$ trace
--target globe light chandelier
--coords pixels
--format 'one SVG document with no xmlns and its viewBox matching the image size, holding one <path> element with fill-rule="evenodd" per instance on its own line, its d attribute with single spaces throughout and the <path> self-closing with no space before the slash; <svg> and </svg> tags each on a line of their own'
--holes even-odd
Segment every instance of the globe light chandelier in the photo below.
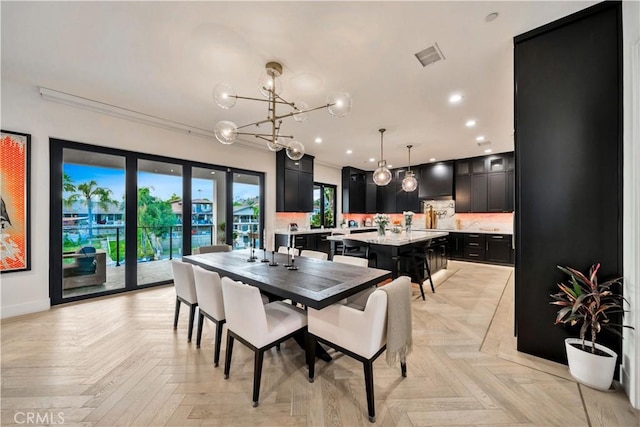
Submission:
<svg viewBox="0 0 640 427">
<path fill-rule="evenodd" d="M 350 94 L 343 92 L 336 92 L 328 95 L 326 104 L 311 109 L 304 101 L 296 103 L 285 100 L 280 94 L 282 88 L 276 80 L 282 75 L 283 67 L 280 63 L 272 61 L 266 64 L 264 73 L 259 78 L 258 87 L 264 98 L 245 97 L 236 95 L 234 89 L 226 83 L 220 83 L 214 88 L 213 95 L 216 104 L 223 109 L 229 109 L 233 107 L 238 99 L 264 102 L 268 102 L 268 115 L 266 119 L 244 125 L 238 126 L 233 122 L 225 120 L 216 124 L 214 131 L 216 139 L 223 144 L 233 144 L 240 135 L 252 136 L 264 140 L 271 151 L 279 151 L 286 147 L 286 155 L 293 160 L 300 160 L 305 155 L 305 146 L 291 135 L 284 135 L 279 132 L 283 119 L 292 117 L 300 123 L 308 119 L 310 112 L 326 108 L 333 117 L 343 117 L 350 112 L 352 103 Z M 259 127 L 267 122 L 271 124 L 270 132 L 261 133 L 257 132 L 245 132 L 240 130 L 254 126 Z M 279 105 L 286 106 L 294 110 L 278 116 L 277 109 Z"/>
<path fill-rule="evenodd" d="M 415 174 L 411 169 L 410 151 L 413 146 L 411 145 L 407 145 L 408 151 L 408 169 L 402 182 L 402 189 L 406 192 L 411 192 L 417 190 L 417 179 L 415 178 Z"/>
<path fill-rule="evenodd" d="M 384 160 L 383 151 L 383 136 L 386 129 L 379 129 L 381 136 L 381 154 L 380 159 L 378 163 L 378 168 L 374 171 L 373 176 L 373 180 L 377 186 L 384 186 L 388 185 L 392 178 L 391 172 L 387 166 L 386 160 Z"/>
</svg>

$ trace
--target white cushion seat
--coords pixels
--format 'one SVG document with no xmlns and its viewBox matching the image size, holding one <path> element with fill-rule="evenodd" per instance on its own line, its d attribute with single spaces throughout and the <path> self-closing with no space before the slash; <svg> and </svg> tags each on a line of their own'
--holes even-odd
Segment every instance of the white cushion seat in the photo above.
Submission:
<svg viewBox="0 0 640 427">
<path fill-rule="evenodd" d="M 288 248 L 285 246 L 280 246 L 277 252 L 281 254 L 290 254 L 295 256 L 299 256 L 299 250 L 295 248 Z"/>
<path fill-rule="evenodd" d="M 174 319 L 174 329 L 177 329 L 180 307 L 181 303 L 184 303 L 190 307 L 188 334 L 188 342 L 191 342 L 195 313 L 198 303 L 192 264 L 177 259 L 173 259 L 171 264 L 176 294 L 176 299 Z"/>
<path fill-rule="evenodd" d="M 265 351 L 292 337 L 299 332 L 306 332 L 307 322 L 306 311 L 280 301 L 273 302 L 263 305 L 259 289 L 224 277 L 222 281 L 224 307 L 227 318 L 227 345 L 225 359 L 225 380 L 229 377 L 234 339 L 238 340 L 255 352 L 254 368 L 253 395 L 253 407 L 259 406 L 259 392 L 263 359 Z"/>
<path fill-rule="evenodd" d="M 311 250 L 302 250 L 300 254 L 301 257 L 304 257 L 317 259 L 324 260 L 328 260 L 328 254 L 323 252 Z"/>
<path fill-rule="evenodd" d="M 375 423 L 375 408 L 373 374 L 373 362 L 385 351 L 387 342 L 387 316 L 389 304 L 387 291 L 380 288 L 369 293 L 364 309 L 360 310 L 344 304 L 335 304 L 318 311 L 308 307 L 308 347 L 307 354 L 313 354 L 318 341 L 323 343 L 363 363 L 368 409 L 369 420 Z M 406 295 L 406 304 L 410 309 L 410 278 L 402 276 L 385 286 L 393 287 L 387 290 L 396 294 Z M 406 321 L 410 325 L 410 310 L 404 310 L 404 305 L 398 304 L 395 312 L 403 313 L 401 319 Z M 309 360 L 309 381 L 313 382 L 315 369 L 313 360 Z M 401 358 L 401 367 L 402 377 L 406 376 L 406 362 Z M 410 328 L 408 334 L 410 343 Z"/>
<path fill-rule="evenodd" d="M 196 345 L 200 349 L 204 317 L 208 317 L 216 326 L 216 335 L 214 343 L 214 366 L 218 367 L 223 326 L 226 320 L 223 302 L 221 280 L 219 274 L 215 272 L 206 270 L 198 266 L 193 267 L 196 290 L 199 302 L 199 314 Z"/>
<path fill-rule="evenodd" d="M 345 304 L 353 308 L 357 308 L 359 310 L 364 310 L 368 297 L 376 289 L 372 287 L 340 301 L 341 304 Z M 368 260 L 364 258 L 340 255 L 335 255 L 333 258 L 333 262 L 364 267 L 368 267 Z"/>
</svg>

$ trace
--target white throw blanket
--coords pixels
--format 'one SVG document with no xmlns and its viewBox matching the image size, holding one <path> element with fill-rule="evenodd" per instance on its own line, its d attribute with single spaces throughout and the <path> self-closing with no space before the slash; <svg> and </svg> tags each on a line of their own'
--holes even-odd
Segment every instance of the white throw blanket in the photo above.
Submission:
<svg viewBox="0 0 640 427">
<path fill-rule="evenodd" d="M 407 277 L 401 277 L 386 285 L 379 288 L 387 293 L 387 341 L 386 360 L 388 365 L 392 366 L 396 364 L 399 359 L 402 363 L 406 363 L 406 357 L 412 350 L 411 288 L 410 279 Z"/>
</svg>

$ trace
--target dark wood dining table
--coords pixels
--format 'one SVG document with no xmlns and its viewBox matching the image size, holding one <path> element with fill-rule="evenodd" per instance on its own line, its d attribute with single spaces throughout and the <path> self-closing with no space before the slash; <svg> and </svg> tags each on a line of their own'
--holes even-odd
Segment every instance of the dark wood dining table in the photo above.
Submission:
<svg viewBox="0 0 640 427">
<path fill-rule="evenodd" d="M 278 266 L 270 266 L 268 262 L 262 262 L 263 250 L 256 251 L 257 260 L 249 263 L 250 250 L 233 250 L 235 251 L 183 256 L 183 261 L 188 262 L 219 274 L 257 287 L 265 293 L 284 299 L 289 299 L 315 309 L 321 309 L 392 277 L 391 271 L 350 265 L 303 257 L 295 257 L 294 264 L 299 269 L 289 270 L 283 266 L 288 260 L 288 255 L 267 253 L 267 259 L 276 261 Z"/>
</svg>

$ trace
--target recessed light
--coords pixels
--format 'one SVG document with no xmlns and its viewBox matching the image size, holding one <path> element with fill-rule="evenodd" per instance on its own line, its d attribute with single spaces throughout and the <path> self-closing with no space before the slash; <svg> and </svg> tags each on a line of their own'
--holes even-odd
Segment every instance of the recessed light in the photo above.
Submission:
<svg viewBox="0 0 640 427">
<path fill-rule="evenodd" d="M 485 17 L 485 21 L 488 22 L 494 21 L 494 20 L 498 18 L 499 14 L 498 12 L 494 12 L 489 14 Z"/>
<path fill-rule="evenodd" d="M 478 136 L 476 139 L 476 141 L 481 142 L 479 141 L 484 141 L 485 139 L 485 137 L 483 136 Z"/>
<path fill-rule="evenodd" d="M 210 174 L 213 175 L 217 172 L 214 171 L 211 171 Z"/>
<path fill-rule="evenodd" d="M 172 169 L 170 169 L 170 172 L 172 173 L 175 171 Z"/>
<path fill-rule="evenodd" d="M 318 144 L 322 143 L 322 138 L 318 137 L 316 137 L 314 142 Z"/>
<path fill-rule="evenodd" d="M 449 102 L 453 104 L 459 103 L 462 99 L 462 95 L 457 93 L 452 95 L 451 95 L 449 99 Z"/>
<path fill-rule="evenodd" d="M 375 160 L 375 158 L 371 158 L 370 157 L 369 162 L 374 162 Z"/>
<path fill-rule="evenodd" d="M 349 150 L 346 150 L 346 154 L 352 154 L 353 151 L 351 149 L 347 149 Z"/>
<path fill-rule="evenodd" d="M 473 120 L 468 120 L 465 124 L 466 127 L 473 127 L 477 124 L 476 120 L 475 120 L 471 119 Z"/>
<path fill-rule="evenodd" d="M 393 168 L 393 165 L 392 164 L 388 164 L 387 167 L 389 168 Z"/>
<path fill-rule="evenodd" d="M 434 158 L 430 158 L 429 161 L 432 162 L 436 161 L 436 159 Z"/>
<path fill-rule="evenodd" d="M 492 151 L 492 149 L 487 149 L 483 151 L 486 153 L 491 153 Z"/>
</svg>

